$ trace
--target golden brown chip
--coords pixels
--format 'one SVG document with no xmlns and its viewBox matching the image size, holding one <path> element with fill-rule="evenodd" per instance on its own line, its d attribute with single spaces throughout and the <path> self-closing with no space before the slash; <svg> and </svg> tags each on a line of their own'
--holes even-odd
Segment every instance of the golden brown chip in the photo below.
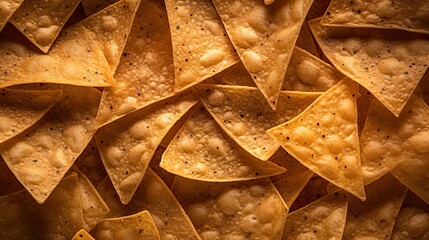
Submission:
<svg viewBox="0 0 429 240">
<path fill-rule="evenodd" d="M 88 232 L 83 229 L 80 230 L 80 231 L 75 234 L 75 236 L 71 239 L 74 240 L 95 240 Z"/>
<path fill-rule="evenodd" d="M 6 24 L 12 16 L 13 14 L 19 7 L 23 2 L 25 0 L 2 0 L 0 3 L 0 32 L 1 32 Z"/>
</svg>

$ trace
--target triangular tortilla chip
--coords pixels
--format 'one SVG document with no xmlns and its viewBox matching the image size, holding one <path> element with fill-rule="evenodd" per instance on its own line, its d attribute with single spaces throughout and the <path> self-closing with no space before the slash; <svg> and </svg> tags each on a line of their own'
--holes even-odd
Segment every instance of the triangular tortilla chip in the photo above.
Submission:
<svg viewBox="0 0 429 240">
<path fill-rule="evenodd" d="M 391 237 L 392 240 L 424 239 L 429 239 L 429 205 L 413 193 L 410 191 L 408 191 L 397 218 L 395 224 Z"/>
<path fill-rule="evenodd" d="M 95 240 L 88 232 L 83 229 L 80 230 L 80 231 L 75 234 L 75 236 L 71 239 L 74 240 Z"/>
<path fill-rule="evenodd" d="M 85 175 L 96 188 L 107 175 L 107 173 L 104 166 L 94 138 L 93 138 L 82 153 L 75 162 L 75 164 Z"/>
<path fill-rule="evenodd" d="M 280 239 L 287 214 L 287 207 L 279 194 L 269 179 L 262 179 L 230 183 L 208 183 L 177 177 L 172 186 L 172 190 L 186 211 L 202 239 Z"/>
<path fill-rule="evenodd" d="M 0 143 L 10 139 L 19 134 L 34 124 L 47 112 L 51 109 L 58 100 L 62 94 L 61 90 L 53 91 L 22 90 L 13 89 L 0 89 Z"/>
<path fill-rule="evenodd" d="M 239 60 L 230 41 L 226 35 L 226 30 L 225 30 L 213 4 L 210 0 L 179 1 L 177 0 L 165 0 L 171 34 L 173 49 L 175 76 L 175 90 L 179 91 L 203 81 L 234 64 Z"/>
<path fill-rule="evenodd" d="M 84 9 L 85 14 L 88 16 L 89 16 L 111 5 L 119 1 L 120 0 L 81 0 L 82 5 Z"/>
<path fill-rule="evenodd" d="M 386 1 L 382 0 L 362 1 L 338 0 L 332 0 L 321 22 L 324 25 L 330 26 L 351 27 L 386 28 L 384 29 L 398 29 L 413 32 L 429 33 L 429 2 L 424 0 L 406 0 Z"/>
<path fill-rule="evenodd" d="M 0 213 L 0 239 L 18 239 L 22 240 L 41 239 L 52 239 L 52 237 L 59 239 L 71 239 L 78 230 L 82 229 L 83 225 L 81 206 L 80 193 L 78 187 L 78 179 L 76 174 L 72 174 L 61 181 L 52 193 L 50 197 L 43 205 L 38 205 L 27 191 L 23 190 L 15 193 L 0 197 L 0 206 L 2 210 Z"/>
<path fill-rule="evenodd" d="M 398 116 L 416 87 L 428 67 L 429 61 L 429 36 L 421 34 L 411 33 L 404 34 L 398 30 L 368 29 L 352 28 L 330 27 L 325 27 L 320 24 L 320 19 L 313 19 L 309 24 L 315 38 L 324 53 L 338 70 L 367 89 L 385 106 L 393 113 Z"/>
<path fill-rule="evenodd" d="M 235 1 L 214 0 L 213 2 L 225 26 L 229 36 L 242 61 L 258 87 L 272 108 L 276 110 L 277 104 L 277 100 L 281 89 L 288 64 L 302 25 L 306 15 L 313 1 L 312 0 L 277 1 L 267 7 L 262 1 L 249 1 L 245 0 Z"/>
<path fill-rule="evenodd" d="M 232 141 L 224 132 L 204 108 L 200 108 L 189 118 L 165 151 L 161 161 L 160 166 L 171 173 L 184 177 L 204 181 L 223 182 L 230 181 L 240 181 L 276 175 L 285 171 L 285 169 L 270 162 L 264 162 L 252 157 Z"/>
<path fill-rule="evenodd" d="M 165 184 L 161 178 L 149 168 L 148 169 L 132 200 L 127 205 L 123 205 L 120 201 L 112 184 L 109 179 L 105 179 L 98 189 L 111 209 L 108 216 L 111 217 L 118 217 L 133 214 L 145 210 L 149 211 L 154 220 L 162 239 L 200 239 L 190 220 L 180 204 L 170 190 Z"/>
<path fill-rule="evenodd" d="M 23 189 L 23 187 L 20 183 L 15 177 L 6 164 L 0 156 L 0 196 L 6 195 Z"/>
<path fill-rule="evenodd" d="M 4 27 L 12 16 L 13 14 L 19 7 L 23 2 L 25 0 L 2 0 L 0 3 L 0 32 L 2 31 Z"/>
<path fill-rule="evenodd" d="M 399 164 L 404 162 L 403 168 L 399 166 L 397 172 L 401 172 L 401 168 L 403 169 L 401 174 L 403 178 L 411 178 L 407 181 L 421 181 L 422 186 L 421 193 L 426 195 L 429 202 L 429 187 L 426 183 L 429 179 L 425 177 L 427 168 L 423 166 L 429 166 L 429 107 L 418 97 L 413 94 L 398 119 L 377 100 L 373 101 L 369 110 L 364 130 L 360 139 L 362 166 L 362 171 L 365 184 L 368 184 L 376 180 L 386 173 L 389 172 Z"/>
<path fill-rule="evenodd" d="M 19 135 L 8 141 L 0 145 L 0 153 L 11 170 L 18 179 L 36 200 L 40 204 L 44 202 L 61 179 L 84 149 L 96 132 L 93 126 L 101 95 L 98 90 L 91 88 L 85 88 L 69 86 L 62 86 L 63 95 L 56 105 L 47 113 L 34 125 Z"/>
<path fill-rule="evenodd" d="M 160 238 L 159 233 L 156 227 L 153 219 L 148 211 L 143 211 L 133 215 L 117 218 L 111 218 L 101 221 L 91 233 L 95 239 L 100 240 L 114 240 L 118 239 L 137 240 L 141 239 L 148 240 L 159 240 Z"/>
<path fill-rule="evenodd" d="M 194 105 L 198 102 L 198 98 L 192 92 L 185 95 L 177 95 L 160 103 L 133 113 L 98 130 L 96 136 L 96 140 L 104 165 L 123 204 L 127 204 L 131 199 L 144 176 L 147 167 L 157 147 L 170 128 Z"/>
<path fill-rule="evenodd" d="M 80 0 L 45 1 L 35 0 L 25 0 L 21 5 L 14 13 L 10 20 L 11 23 L 36 46 L 45 53 L 47 53 L 60 32 L 62 28 L 79 4 Z"/>
<path fill-rule="evenodd" d="M 115 73 L 115 85 L 104 90 L 97 119 L 97 125 L 100 127 L 125 115 L 171 96 L 174 94 L 174 72 L 171 40 L 169 36 L 169 31 L 166 10 L 162 7 L 158 6 L 156 1 L 143 1 L 138 10 L 119 65 Z"/>
<path fill-rule="evenodd" d="M 358 197 L 364 201 L 365 195 L 362 177 L 357 122 L 357 114 L 356 99 L 358 93 L 355 88 L 355 84 L 350 80 L 344 79 L 322 95 L 302 113 L 293 119 L 285 123 L 267 131 L 267 133 L 293 156 L 304 165 L 320 176 Z"/>
<path fill-rule="evenodd" d="M 308 239 L 342 239 L 347 212 L 348 201 L 348 197 L 347 193 L 340 191 L 328 195 L 288 215 L 285 225 L 282 240 Z"/>
<path fill-rule="evenodd" d="M 389 239 L 401 206 L 407 192 L 407 189 L 392 176 L 389 174 L 366 187 L 367 195 L 367 199 L 363 202 L 356 198 L 350 196 L 346 224 L 343 238 L 344 240 L 355 239 Z"/>
<path fill-rule="evenodd" d="M 279 97 L 277 110 L 275 111 L 267 104 L 263 96 L 256 88 L 248 87 L 217 85 L 199 85 L 194 88 L 207 110 L 227 134 L 238 144 L 255 157 L 262 160 L 267 160 L 276 152 L 280 145 L 271 138 L 266 132 L 266 130 L 285 122 L 296 116 L 309 106 L 320 94 L 318 93 L 306 93 L 282 92 Z"/>
</svg>

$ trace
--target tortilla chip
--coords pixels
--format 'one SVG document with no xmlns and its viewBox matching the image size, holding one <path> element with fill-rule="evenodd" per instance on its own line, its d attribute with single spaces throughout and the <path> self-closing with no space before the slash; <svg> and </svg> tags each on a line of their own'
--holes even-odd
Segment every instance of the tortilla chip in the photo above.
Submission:
<svg viewBox="0 0 429 240">
<path fill-rule="evenodd" d="M 313 174 L 313 175 L 299 194 L 299 195 L 295 200 L 292 205 L 289 212 L 293 212 L 310 204 L 327 195 L 336 191 L 338 191 L 338 187 L 336 190 L 332 191 L 328 191 L 328 186 L 332 183 L 330 183 L 316 174 Z"/>
<path fill-rule="evenodd" d="M 35 0 L 25 0 L 21 5 L 14 13 L 10 20 L 11 23 L 36 46 L 45 53 L 47 53 L 60 32 L 62 28 L 79 4 L 80 0 L 45 1 Z"/>
<path fill-rule="evenodd" d="M 118 217 L 133 214 L 145 210 L 149 211 L 154 220 L 162 239 L 200 239 L 190 220 L 180 204 L 159 176 L 149 168 L 138 188 L 135 195 L 128 205 L 122 205 L 111 182 L 107 178 L 98 189 L 110 207 L 111 211 L 108 216 L 111 217 Z"/>
<path fill-rule="evenodd" d="M 398 29 L 413 32 L 429 33 L 429 2 L 424 0 L 406 0 L 386 1 L 382 0 L 364 1 L 332 0 L 321 22 L 324 25 L 330 26 L 351 27 L 386 28 L 384 29 Z"/>
<path fill-rule="evenodd" d="M 157 150 L 155 152 L 153 157 L 149 163 L 149 168 L 151 168 L 163 181 L 167 186 L 169 188 L 174 180 L 175 176 L 176 175 L 172 174 L 161 167 L 160 168 L 160 164 L 162 157 L 163 154 L 166 149 L 166 148 L 162 146 L 158 146 Z"/>
<path fill-rule="evenodd" d="M 174 95 L 174 72 L 171 40 L 169 36 L 169 31 L 166 10 L 158 5 L 156 1 L 143 1 L 138 10 L 126 45 L 119 65 L 115 73 L 115 77 L 116 85 L 105 89 L 103 94 L 97 119 L 97 125 L 100 127 L 121 117 L 127 114 Z"/>
<path fill-rule="evenodd" d="M 313 176 L 313 172 L 308 169 L 305 169 L 304 171 L 285 177 L 282 179 L 274 183 L 275 186 L 281 195 L 287 206 L 290 208 L 305 186 L 311 178 Z"/>
<path fill-rule="evenodd" d="M 86 15 L 89 16 L 111 5 L 119 1 L 120 0 L 81 0 L 82 5 L 84 9 Z"/>
<path fill-rule="evenodd" d="M 402 167 L 398 167 L 398 172 L 407 183 L 417 181 L 421 181 L 422 186 L 421 193 L 428 196 L 427 198 L 429 202 L 429 187 L 426 183 L 429 179 L 425 177 L 426 173 L 425 166 L 429 166 L 429 108 L 419 97 L 412 95 L 400 116 L 397 118 L 379 102 L 374 99 L 369 110 L 364 130 L 360 139 L 362 164 L 362 171 L 365 184 L 369 184 L 389 172 L 399 164 L 403 162 Z"/>
<path fill-rule="evenodd" d="M 353 239 L 389 239 L 401 206 L 407 192 L 407 189 L 392 176 L 390 174 L 385 176 L 377 181 L 366 187 L 367 197 L 365 203 L 356 198 L 350 197 L 347 218 L 343 238 L 344 240 Z"/>
<path fill-rule="evenodd" d="M 230 41 L 226 35 L 226 32 L 218 15 L 215 8 L 210 0 L 195 0 L 191 1 L 165 0 L 171 34 L 173 49 L 175 76 L 175 90 L 180 91 L 205 80 L 219 72 L 238 62 L 238 58 Z"/>
<path fill-rule="evenodd" d="M 104 165 L 111 180 L 123 204 L 128 204 L 141 181 L 148 165 L 161 141 L 171 127 L 193 106 L 198 102 L 198 98 L 192 93 L 185 95 L 178 95 L 152 106 L 133 113 L 100 129 L 96 135 L 96 140 Z"/>
<path fill-rule="evenodd" d="M 95 132 L 93 125 L 97 111 L 100 98 L 100 92 L 92 88 L 85 88 L 69 86 L 62 86 L 63 95 L 54 107 L 47 113 L 34 125 L 19 135 L 8 141 L 0 145 L 0 153 L 11 170 L 18 179 L 36 200 L 41 205 L 46 199 L 90 141 Z"/>
<path fill-rule="evenodd" d="M 290 119 L 291 119 L 300 113 L 316 99 L 321 94 L 317 93 L 306 93 L 282 92 L 279 97 L 277 110 L 275 111 L 267 104 L 263 96 L 256 88 L 248 87 L 217 85 L 199 85 L 194 87 L 205 107 L 215 120 L 230 137 L 238 144 L 255 157 L 262 160 L 267 160 L 276 152 L 280 145 L 271 138 L 265 131 Z"/>
<path fill-rule="evenodd" d="M 172 190 L 187 213 L 202 239 L 281 239 L 282 229 L 286 220 L 287 212 L 287 207 L 269 179 L 262 179 L 230 183 L 209 183 L 196 181 L 179 177 L 176 178 L 172 186 Z"/>
<path fill-rule="evenodd" d="M 80 231 L 75 234 L 75 236 L 71 239 L 74 240 L 95 240 L 88 232 L 83 229 L 80 230 Z"/>
<path fill-rule="evenodd" d="M 364 201 L 365 195 L 362 178 L 357 123 L 357 115 L 356 98 L 358 93 L 355 88 L 355 84 L 350 80 L 344 79 L 322 95 L 302 113 L 293 119 L 285 123 L 267 131 L 267 133 L 301 163 L 320 176 L 358 197 Z"/>
<path fill-rule="evenodd" d="M 424 239 L 429 239 L 429 205 L 422 200 L 420 198 L 410 191 L 408 191 L 404 201 L 402 205 L 393 230 L 391 237 L 392 240 Z"/>
<path fill-rule="evenodd" d="M 143 239 L 148 240 L 156 240 L 160 239 L 159 233 L 156 227 L 153 219 L 148 211 L 142 211 L 142 212 L 132 215 L 124 217 L 106 219 L 100 222 L 96 227 L 91 233 L 95 239 L 100 240 L 114 240 L 118 239 L 137 240 Z"/>
<path fill-rule="evenodd" d="M 328 195 L 294 212 L 289 214 L 285 225 L 282 239 L 286 240 L 289 239 L 342 239 L 342 237 L 346 220 L 348 200 L 348 195 L 344 192 L 340 191 Z"/>
<path fill-rule="evenodd" d="M 0 32 L 2 31 L 4 27 L 12 16 L 14 12 L 18 9 L 23 2 L 25 0 L 2 0 L 0 4 Z"/>
<path fill-rule="evenodd" d="M 11 171 L 9 169 L 6 164 L 0 156 L 0 196 L 6 195 L 23 189 L 23 187 L 15 177 Z"/>
<path fill-rule="evenodd" d="M 315 19 L 309 22 L 310 27 L 316 40 L 323 51 L 336 68 L 344 74 L 367 89 L 387 108 L 398 117 L 400 113 L 428 67 L 429 61 L 429 36 L 421 34 L 409 33 L 405 34 L 398 30 L 369 29 L 330 27 L 324 27 L 319 23 L 320 19 Z"/>
<path fill-rule="evenodd" d="M 75 165 L 81 170 L 94 186 L 96 188 L 107 175 L 107 173 L 104 166 L 94 138 L 93 138 L 82 153 L 75 162 Z"/>
<path fill-rule="evenodd" d="M 0 206 L 2 210 L 0 213 L 0 239 L 18 239 L 22 240 L 39 239 L 71 239 L 78 230 L 82 229 L 83 225 L 80 196 L 78 185 L 77 174 L 72 174 L 61 181 L 52 193 L 48 200 L 42 205 L 37 204 L 28 192 L 24 190 L 15 193 L 0 197 Z"/>
<path fill-rule="evenodd" d="M 213 2 L 225 26 L 229 36 L 242 61 L 258 87 L 274 111 L 277 106 L 277 102 L 283 82 L 288 64 L 296 41 L 307 12 L 312 4 L 313 0 L 277 1 L 268 6 L 264 5 L 261 1 L 249 1 L 245 0 L 235 1 L 214 0 Z"/>
<path fill-rule="evenodd" d="M 276 175 L 285 171 L 285 169 L 270 162 L 264 162 L 252 157 L 237 145 L 228 137 L 204 108 L 200 108 L 189 118 L 165 151 L 161 161 L 160 166 L 171 173 L 184 177 L 197 180 L 216 182 L 240 181 Z"/>
<path fill-rule="evenodd" d="M 53 91 L 22 90 L 13 89 L 0 89 L 0 143 L 4 142 L 16 136 L 37 122 L 47 112 L 51 109 L 58 100 L 62 94 L 61 90 Z"/>
</svg>

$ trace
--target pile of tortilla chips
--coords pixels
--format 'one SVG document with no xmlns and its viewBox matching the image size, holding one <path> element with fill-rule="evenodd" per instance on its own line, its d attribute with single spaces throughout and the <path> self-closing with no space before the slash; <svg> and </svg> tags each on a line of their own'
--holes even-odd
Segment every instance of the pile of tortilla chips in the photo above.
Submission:
<svg viewBox="0 0 429 240">
<path fill-rule="evenodd" d="M 209 240 L 228 239 L 429 239 L 429 2 L 425 0 L 364 1 L 324 0 L 86 0 L 49 1 L 28 0 L 0 0 L 0 210 L 0 239 L 113 239 L 205 239 Z"/>
</svg>

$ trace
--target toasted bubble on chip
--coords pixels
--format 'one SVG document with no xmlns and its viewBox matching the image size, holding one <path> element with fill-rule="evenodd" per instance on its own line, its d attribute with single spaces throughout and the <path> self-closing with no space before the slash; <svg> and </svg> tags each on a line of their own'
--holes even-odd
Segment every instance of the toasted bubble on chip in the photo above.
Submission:
<svg viewBox="0 0 429 240">
<path fill-rule="evenodd" d="M 159 240 L 160 236 L 153 219 L 148 211 L 143 211 L 141 212 L 127 216 L 115 218 L 110 218 L 102 220 L 91 232 L 95 239 L 100 240 L 114 240 L 119 239 L 136 240 L 140 239 L 151 240 Z"/>
<path fill-rule="evenodd" d="M 404 163 L 403 167 L 398 167 L 398 172 L 407 182 L 415 184 L 420 181 L 422 189 L 417 191 L 428 196 L 429 188 L 425 182 L 429 180 L 426 176 L 425 166 L 429 166 L 429 108 L 420 97 L 413 95 L 410 99 L 399 117 L 396 117 L 377 100 L 373 100 L 368 113 L 364 130 L 360 139 L 362 166 L 362 171 L 365 184 L 368 184 L 376 180 L 386 173 L 389 172 L 399 164 Z M 414 187 L 408 186 L 412 189 Z"/>
<path fill-rule="evenodd" d="M 230 183 L 208 183 L 177 177 L 172 186 L 172 190 L 187 213 L 202 239 L 281 239 L 282 229 L 286 220 L 287 212 L 287 207 L 279 194 L 271 182 L 268 178 Z"/>
<path fill-rule="evenodd" d="M 115 85 L 104 90 L 97 119 L 97 125 L 102 126 L 119 118 L 127 114 L 174 95 L 174 71 L 172 49 L 166 11 L 164 8 L 157 5 L 156 1 L 143 1 L 138 10 L 126 45 L 122 55 L 120 63 L 115 73 Z"/>
<path fill-rule="evenodd" d="M 193 106 L 198 102 L 198 98 L 192 92 L 185 94 L 177 95 L 152 106 L 133 113 L 99 129 L 96 135 L 96 140 L 104 165 L 111 180 L 123 204 L 127 204 L 131 199 L 144 176 L 146 169 L 156 150 L 161 141 L 171 127 Z"/>
<path fill-rule="evenodd" d="M 12 16 L 14 12 L 18 9 L 23 2 L 25 0 L 2 0 L 0 3 L 0 32 L 2 31 L 4 27 Z"/>
<path fill-rule="evenodd" d="M 391 237 L 392 240 L 424 239 L 429 239 L 429 205 L 409 190 L 402 205 L 395 223 Z"/>
<path fill-rule="evenodd" d="M 47 53 L 63 27 L 72 14 L 80 3 L 80 0 L 45 1 L 35 0 L 25 0 L 21 5 L 14 13 L 10 20 L 11 23 L 36 46 L 45 53 Z"/>
<path fill-rule="evenodd" d="M 118 217 L 133 214 L 145 210 L 149 211 L 154 220 L 162 239 L 200 239 L 188 216 L 186 214 L 182 207 L 170 190 L 159 176 L 149 168 L 146 173 L 133 198 L 127 205 L 123 205 L 120 201 L 113 186 L 107 177 L 98 189 L 111 209 L 108 217 Z"/>
<path fill-rule="evenodd" d="M 291 119 L 300 113 L 314 101 L 321 93 L 281 92 L 278 101 L 277 110 L 273 110 L 266 102 L 263 96 L 257 88 L 238 86 L 214 85 L 202 85 L 194 86 L 194 88 L 207 110 L 227 134 L 238 144 L 255 157 L 262 160 L 267 160 L 276 152 L 280 145 L 271 138 L 265 131 Z"/>
<path fill-rule="evenodd" d="M 282 239 L 286 240 L 289 239 L 342 239 L 347 212 L 348 200 L 348 193 L 341 191 L 330 194 L 296 211 L 289 214 L 285 224 Z"/>
<path fill-rule="evenodd" d="M 62 86 L 63 94 L 55 106 L 48 112 L 35 124 L 19 135 L 8 141 L 0 145 L 0 153 L 11 170 L 18 179 L 29 192 L 34 197 L 38 203 L 42 204 L 46 199 L 90 141 L 95 133 L 94 122 L 98 107 L 101 95 L 99 91 L 95 89 L 70 86 Z"/>
<path fill-rule="evenodd" d="M 22 240 L 39 239 L 67 239 L 71 239 L 77 231 L 83 228 L 83 222 L 81 206 L 80 193 L 78 186 L 78 181 L 77 174 L 74 173 L 62 180 L 55 189 L 47 201 L 43 205 L 39 205 L 25 189 L 21 191 L 0 197 L 0 206 L 2 210 L 0 213 L 0 239 L 18 239 Z"/>
<path fill-rule="evenodd" d="M 204 181 L 224 182 L 229 181 L 240 181 L 276 175 L 284 172 L 286 170 L 268 161 L 264 162 L 257 159 L 248 154 L 231 139 L 228 136 L 204 108 L 200 107 L 186 122 L 172 141 L 164 153 L 161 161 L 160 166 L 169 172 L 184 177 Z"/>
<path fill-rule="evenodd" d="M 88 16 L 89 16 L 111 5 L 119 1 L 120 0 L 81 0 L 82 5 L 84 9 L 85 14 Z"/>
<path fill-rule="evenodd" d="M 332 0 L 323 17 L 321 23 L 328 26 L 353 27 L 383 28 L 388 29 L 398 29 L 413 32 L 429 33 L 429 2 L 424 0 L 403 0 L 389 1 L 383 0 L 361 1 L 337 0 Z"/>
<path fill-rule="evenodd" d="M 61 90 L 51 91 L 26 90 L 10 89 L 4 88 L 6 89 L 0 89 L 0 143 L 8 140 L 19 134 L 37 122 L 47 112 L 51 109 L 58 100 L 62 94 Z"/>
<path fill-rule="evenodd" d="M 182 1 L 174 0 L 167 0 L 165 1 L 169 22 L 173 49 L 175 76 L 175 90 L 179 91 L 203 81 L 220 72 L 239 61 L 238 57 L 234 50 L 234 48 L 227 36 L 225 30 L 213 4 L 210 0 L 186 0 Z"/>
<path fill-rule="evenodd" d="M 6 164 L 0 156 L 0 196 L 6 195 L 23 189 L 23 187 L 15 177 L 11 171 L 9 169 Z"/>
<path fill-rule="evenodd" d="M 107 173 L 104 166 L 94 138 L 93 138 L 82 153 L 75 162 L 76 167 L 81 170 L 90 181 L 96 188 L 107 175 Z"/>
<path fill-rule="evenodd" d="M 79 230 L 72 239 L 73 240 L 95 240 L 88 232 L 83 229 Z"/>
<path fill-rule="evenodd" d="M 226 28 L 228 34 L 243 63 L 265 98 L 274 110 L 277 106 L 277 102 L 283 82 L 288 64 L 296 41 L 307 12 L 312 4 L 313 0 L 276 1 L 267 7 L 262 1 L 248 1 L 244 0 L 234 1 L 214 0 L 213 2 Z"/>
<path fill-rule="evenodd" d="M 267 131 L 267 133 L 293 156 L 304 165 L 317 174 L 341 188 L 364 200 L 365 196 L 362 177 L 357 124 L 357 112 L 356 99 L 358 95 L 354 82 L 348 79 L 344 79 L 323 94 L 303 112 L 291 120 Z"/>
<path fill-rule="evenodd" d="M 411 33 L 403 34 L 403 31 L 395 30 L 356 28 L 327 27 L 320 25 L 320 19 L 314 19 L 309 22 L 312 32 L 323 52 L 338 70 L 367 89 L 387 108 L 398 117 L 403 108 L 417 86 L 420 80 L 428 68 L 429 60 L 429 36 L 423 34 Z"/>
<path fill-rule="evenodd" d="M 349 202 L 347 218 L 343 238 L 344 240 L 355 239 L 390 239 L 391 233 L 403 201 L 408 190 L 390 174 L 388 174 L 376 181 L 366 187 L 367 197 L 366 201 L 363 202 L 360 200 L 351 196 Z"/>
</svg>

